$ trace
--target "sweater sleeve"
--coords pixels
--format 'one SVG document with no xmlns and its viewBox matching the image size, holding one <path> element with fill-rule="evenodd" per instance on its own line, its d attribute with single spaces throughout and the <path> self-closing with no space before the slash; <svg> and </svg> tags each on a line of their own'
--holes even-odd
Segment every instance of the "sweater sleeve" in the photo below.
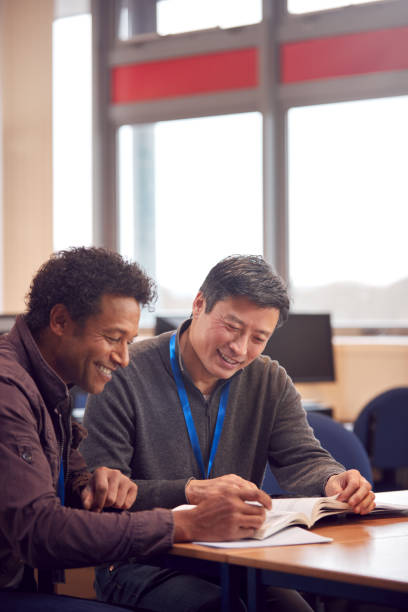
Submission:
<svg viewBox="0 0 408 612">
<path fill-rule="evenodd" d="M 278 368 L 278 376 L 280 380 L 278 387 L 282 389 L 278 402 L 275 421 L 269 442 L 269 463 L 282 488 L 291 491 L 308 496 L 325 495 L 324 487 L 329 477 L 344 471 L 344 466 L 336 461 L 327 450 L 323 448 L 317 439 L 308 423 L 305 411 L 301 404 L 301 397 L 283 368 Z"/>
<path fill-rule="evenodd" d="M 149 512 L 93 513 L 85 510 L 62 507 L 54 489 L 50 464 L 58 459 L 45 454 L 28 400 L 17 388 L 8 383 L 0 382 L 0 498 L 0 537 L 2 557 L 9 556 L 39 568 L 64 568 L 94 565 L 113 560 L 124 560 L 130 557 L 141 557 L 162 552 L 172 545 L 173 533 L 173 520 L 171 511 L 158 509 Z"/>
<path fill-rule="evenodd" d="M 136 423 L 136 417 L 134 403 L 143 401 L 138 395 L 138 382 L 133 380 L 132 363 L 126 370 L 117 372 L 101 394 L 88 397 L 84 420 L 88 434 L 81 444 L 80 449 L 91 471 L 101 466 L 117 469 L 135 481 L 138 486 L 137 500 L 131 510 L 142 510 L 157 507 L 172 508 L 186 502 L 185 485 L 193 474 L 188 474 L 180 478 L 151 478 L 151 463 L 147 466 L 147 462 L 154 462 L 155 456 L 160 454 L 160 449 L 155 448 L 151 441 L 152 424 L 145 421 Z M 138 437 L 143 437 L 146 447 L 142 450 L 136 440 L 136 427 L 142 430 Z M 135 477 L 134 468 L 136 463 L 137 477 Z M 170 438 L 173 434 L 170 428 L 168 434 Z"/>
</svg>

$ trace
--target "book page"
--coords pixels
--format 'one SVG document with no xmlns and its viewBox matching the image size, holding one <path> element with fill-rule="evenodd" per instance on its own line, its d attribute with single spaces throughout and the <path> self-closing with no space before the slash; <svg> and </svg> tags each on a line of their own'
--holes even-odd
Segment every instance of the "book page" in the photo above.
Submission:
<svg viewBox="0 0 408 612">
<path fill-rule="evenodd" d="M 332 497 L 321 498 L 317 507 L 316 505 L 314 516 L 314 522 L 324 517 L 336 514 L 349 513 L 353 512 L 351 506 L 346 502 L 338 501 L 337 496 L 330 496 Z"/>
<path fill-rule="evenodd" d="M 316 504 L 321 498 L 315 497 L 295 497 L 291 498 L 272 498 L 272 509 L 267 511 L 267 515 L 271 514 L 287 512 L 301 514 L 305 515 L 309 522 L 312 518 L 313 514 L 313 509 Z"/>
<path fill-rule="evenodd" d="M 308 527 L 308 517 L 300 513 L 292 512 L 280 512 L 269 510 L 266 513 L 266 517 L 262 527 L 256 530 L 254 536 L 255 539 L 263 539 L 283 529 L 292 525 L 301 524 Z"/>
<path fill-rule="evenodd" d="M 255 532 L 254 537 L 257 540 L 266 538 L 278 532 L 286 527 L 294 525 L 302 525 L 306 527 L 311 527 L 318 518 L 338 512 L 342 512 L 350 510 L 349 505 L 336 499 L 337 495 L 332 497 L 272 498 L 272 510 L 266 510 L 266 517 L 262 526 Z M 190 509 L 194 507 L 190 505 L 182 505 L 173 510 L 179 510 Z M 246 502 L 250 504 L 260 505 L 257 502 Z"/>
<path fill-rule="evenodd" d="M 319 517 L 320 518 L 337 511 L 345 511 L 351 508 L 348 504 L 337 500 L 337 495 L 327 497 L 318 497 L 280 498 L 272 499 L 272 510 L 266 512 L 272 514 L 274 513 L 289 512 L 303 515 L 308 519 L 300 521 L 311 527 Z"/>
<path fill-rule="evenodd" d="M 408 512 L 408 490 L 402 490 L 398 491 L 389 491 L 379 492 L 375 494 L 376 509 L 372 512 L 378 513 L 385 512 L 383 513 L 396 511 L 399 512 Z"/>
<path fill-rule="evenodd" d="M 273 500 L 273 505 L 272 510 L 266 510 L 266 517 L 262 526 L 254 533 L 254 539 L 258 540 L 263 539 L 291 525 L 298 524 L 309 526 L 309 518 L 300 512 L 289 512 L 284 509 L 287 507 L 292 507 L 292 504 L 288 503 L 283 503 L 275 504 L 275 502 L 291 502 L 294 500 L 284 498 L 286 499 Z M 197 507 L 194 505 L 183 504 L 172 509 L 174 511 L 187 510 Z M 246 502 L 255 505 L 261 505 L 257 502 Z M 305 508 L 308 508 L 307 503 Z"/>
</svg>

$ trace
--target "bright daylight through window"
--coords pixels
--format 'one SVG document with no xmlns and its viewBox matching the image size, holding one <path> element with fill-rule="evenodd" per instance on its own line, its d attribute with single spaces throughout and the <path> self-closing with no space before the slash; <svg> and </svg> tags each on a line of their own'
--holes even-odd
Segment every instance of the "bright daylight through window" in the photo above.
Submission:
<svg viewBox="0 0 408 612">
<path fill-rule="evenodd" d="M 184 311 L 191 307 L 191 300 L 208 271 L 219 259 L 234 253 L 262 253 L 262 121 L 259 113 L 243 114 L 164 122 L 151 126 L 124 126 L 119 131 L 120 250 L 124 254 L 141 262 L 158 281 L 160 293 L 159 308 Z M 146 235 L 152 231 L 151 243 Z"/>
<path fill-rule="evenodd" d="M 316 11 L 325 10 L 347 6 L 383 1 L 384 0 L 288 0 L 288 11 L 291 13 L 304 13 Z"/>
<path fill-rule="evenodd" d="M 160 0 L 157 5 L 157 32 L 163 35 L 216 27 L 227 28 L 258 22 L 262 19 L 261 0 Z"/>
<path fill-rule="evenodd" d="M 53 27 L 53 202 L 53 241 L 55 250 L 63 249 L 71 246 L 92 245 L 92 142 L 91 111 L 92 107 L 91 44 L 91 17 L 88 13 L 55 20 Z"/>
<path fill-rule="evenodd" d="M 408 251 L 406 233 L 408 225 L 408 197 L 406 179 L 406 144 L 408 140 L 408 96 L 332 104 L 290 109 L 289 114 L 289 249 L 290 276 L 295 309 L 301 311 L 325 310 L 331 312 L 336 323 L 350 322 L 404 324 L 408 318 L 408 274 L 407 269 Z"/>
</svg>

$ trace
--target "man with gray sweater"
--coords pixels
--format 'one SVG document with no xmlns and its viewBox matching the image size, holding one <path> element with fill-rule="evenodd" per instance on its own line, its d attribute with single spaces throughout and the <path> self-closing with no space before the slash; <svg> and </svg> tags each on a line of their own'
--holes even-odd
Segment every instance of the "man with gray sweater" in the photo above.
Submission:
<svg viewBox="0 0 408 612">
<path fill-rule="evenodd" d="M 243 497 L 260 487 L 267 461 L 284 490 L 310 496 L 339 494 L 340 499 L 349 503 L 356 513 L 365 514 L 374 508 L 374 497 L 370 484 L 355 470 L 345 471 L 317 441 L 308 425 L 299 395 L 284 369 L 262 353 L 275 328 L 287 319 L 289 307 L 287 291 L 283 281 L 260 256 L 231 256 L 220 262 L 210 271 L 193 303 L 191 318 L 183 323 L 175 333 L 171 332 L 137 343 L 132 347 L 129 367 L 113 376 L 112 382 L 101 395 L 89 400 L 85 417 L 88 437 L 80 447 L 91 468 L 105 465 L 120 470 L 138 484 L 138 495 L 132 510 L 161 506 L 169 508 L 186 502 L 197 504 L 212 494 L 236 491 Z M 205 610 L 205 604 L 197 597 L 189 578 L 154 566 L 125 563 L 97 569 L 96 587 L 99 597 L 110 602 L 144 606 L 154 610 Z M 265 609 L 284 610 L 311 610 L 296 592 L 268 588 L 265 598 L 270 602 Z M 219 588 L 208 582 L 208 592 Z"/>
</svg>

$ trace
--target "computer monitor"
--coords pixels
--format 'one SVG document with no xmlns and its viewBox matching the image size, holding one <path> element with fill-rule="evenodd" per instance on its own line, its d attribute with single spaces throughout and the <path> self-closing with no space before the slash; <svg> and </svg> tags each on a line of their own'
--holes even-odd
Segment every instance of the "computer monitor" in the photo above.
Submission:
<svg viewBox="0 0 408 612">
<path fill-rule="evenodd" d="M 285 369 L 294 382 L 314 382 L 335 381 L 332 341 L 332 335 L 330 315 L 325 313 L 307 314 L 291 313 L 286 323 L 280 328 L 276 329 L 266 346 L 264 353 L 280 363 Z"/>
<path fill-rule="evenodd" d="M 332 335 L 330 315 L 325 313 L 309 314 L 290 313 L 288 320 L 282 327 L 276 330 L 267 344 L 263 352 L 279 362 L 286 370 L 294 382 L 313 382 L 334 381 L 335 377 L 332 344 Z M 178 315 L 156 316 L 155 335 L 176 329 L 189 315 Z"/>
<path fill-rule="evenodd" d="M 156 316 L 155 335 L 158 335 L 165 332 L 170 331 L 177 329 L 180 324 L 185 320 L 189 318 L 190 315 L 186 313 L 185 315 L 170 315 L 166 316 L 162 315 L 160 316 Z"/>
</svg>

